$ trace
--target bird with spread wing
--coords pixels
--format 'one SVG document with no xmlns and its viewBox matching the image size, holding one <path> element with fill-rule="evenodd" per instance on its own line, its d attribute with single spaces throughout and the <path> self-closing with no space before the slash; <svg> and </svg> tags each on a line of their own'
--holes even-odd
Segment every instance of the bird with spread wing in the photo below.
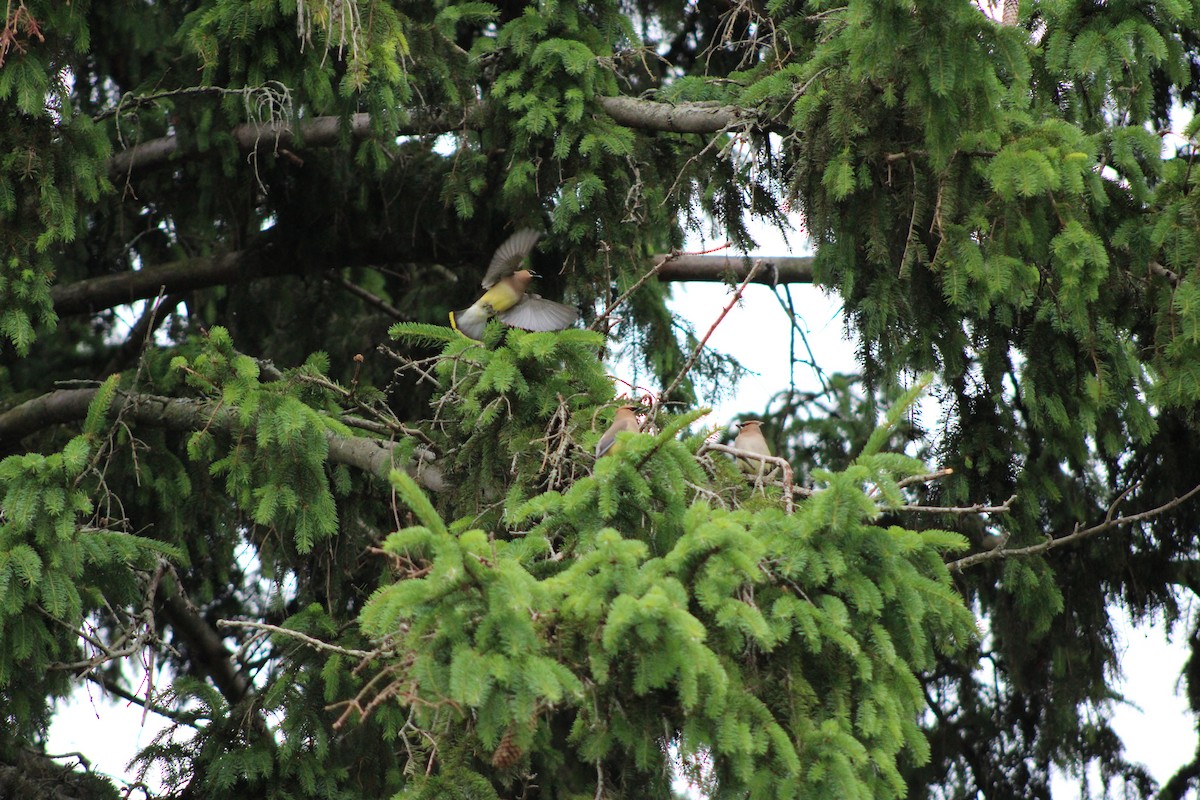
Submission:
<svg viewBox="0 0 1200 800">
<path fill-rule="evenodd" d="M 523 229 L 514 233 L 496 249 L 482 282 L 485 293 L 472 305 L 465 310 L 449 312 L 451 326 L 471 339 L 481 340 L 488 320 L 494 316 L 506 325 L 530 331 L 552 331 L 565 329 L 573 324 L 579 316 L 575 309 L 567 305 L 545 299 L 527 290 L 535 274 L 527 269 L 518 269 L 532 250 L 541 235 L 537 230 Z"/>
</svg>

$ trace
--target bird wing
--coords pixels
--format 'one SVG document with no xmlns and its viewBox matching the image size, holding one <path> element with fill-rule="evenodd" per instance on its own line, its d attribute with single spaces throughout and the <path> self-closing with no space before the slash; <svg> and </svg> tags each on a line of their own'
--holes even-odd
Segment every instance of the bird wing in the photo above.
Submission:
<svg viewBox="0 0 1200 800">
<path fill-rule="evenodd" d="M 597 443 L 595 456 L 598 459 L 606 454 L 611 448 L 615 442 L 615 436 L 617 432 L 615 425 L 606 432 Z"/>
<path fill-rule="evenodd" d="M 497 316 L 507 325 L 529 331 L 552 331 L 561 330 L 571 326 L 578 318 L 578 312 L 573 307 L 545 299 L 535 294 L 526 294 L 522 301 Z"/>
<path fill-rule="evenodd" d="M 635 417 L 623 415 L 619 410 L 617 418 L 597 443 L 596 454 L 597 460 L 613 449 L 616 442 L 616 435 L 622 431 L 638 431 L 638 423 Z"/>
<path fill-rule="evenodd" d="M 489 289 L 501 279 L 510 275 L 517 271 L 526 257 L 532 250 L 541 234 L 535 229 L 523 229 L 514 233 L 498 247 L 493 256 L 482 282 L 483 288 Z"/>
</svg>

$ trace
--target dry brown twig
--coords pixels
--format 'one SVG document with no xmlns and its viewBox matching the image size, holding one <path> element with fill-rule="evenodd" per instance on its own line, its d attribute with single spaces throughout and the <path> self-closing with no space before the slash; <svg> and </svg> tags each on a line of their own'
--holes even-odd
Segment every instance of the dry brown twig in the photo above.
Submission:
<svg viewBox="0 0 1200 800">
<path fill-rule="evenodd" d="M 538 471 L 546 475 L 545 489 L 550 490 L 562 490 L 572 484 L 576 478 L 573 461 L 567 457 L 574 440 L 570 434 L 571 409 L 563 396 L 559 393 L 557 408 L 547 423 L 544 436 L 532 441 L 531 444 L 543 444 L 543 459 Z"/>
<path fill-rule="evenodd" d="M 765 456 L 754 452 L 712 442 L 706 442 L 699 451 L 698 455 L 708 451 L 714 451 L 726 453 L 736 457 L 767 464 L 777 465 L 781 468 L 783 477 L 782 482 L 785 513 L 791 515 L 794 511 L 793 469 L 787 460 L 777 456 Z M 763 469 L 759 468 L 760 476 Z"/>
</svg>

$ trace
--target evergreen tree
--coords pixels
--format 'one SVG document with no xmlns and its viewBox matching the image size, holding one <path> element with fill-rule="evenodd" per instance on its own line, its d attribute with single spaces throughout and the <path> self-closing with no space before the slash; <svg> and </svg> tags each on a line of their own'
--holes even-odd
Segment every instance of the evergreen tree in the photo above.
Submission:
<svg viewBox="0 0 1200 800">
<path fill-rule="evenodd" d="M 1131 796 L 1182 797 L 1200 784 L 1200 753 L 1161 788 L 1125 756 L 1112 727 L 1113 607 L 1198 628 L 1183 612 L 1196 579 L 1200 428 L 1200 209 L 1191 193 L 1198 122 L 1163 146 L 1173 108 L 1195 111 L 1200 83 L 1200 10 L 1190 0 L 1080 3 L 1029 0 L 997 21 L 974 4 L 924 0 L 561 3 L 352 0 L 191 0 L 181 3 L 20 0 L 7 4 L 0 47 L 0 795 L 116 797 L 110 782 L 59 768 L 42 747 L 55 702 L 87 679 L 172 721 L 138 761 L 167 771 L 166 797 L 666 797 L 675 770 L 695 777 L 711 797 L 1048 797 L 1050 767 L 1095 768 Z M 668 314 L 669 281 L 731 277 L 817 281 L 838 295 L 862 344 L 860 376 L 832 376 L 819 396 L 781 396 L 763 425 L 790 468 L 764 486 L 735 467 L 700 410 L 739 370 Z M 532 259 L 539 292 L 577 306 L 587 328 L 536 334 L 491 323 L 480 343 L 449 328 L 446 313 L 473 303 L 493 248 L 520 227 L 546 231 Z M 750 244 L 749 220 L 781 224 L 798 211 L 817 256 L 764 269 L 667 254 L 710 223 L 736 245 Z M 603 359 L 632 358 L 661 386 L 642 433 L 625 432 L 601 460 L 591 454 L 618 404 Z M 933 432 L 916 427 L 908 411 L 927 384 L 945 411 Z M 143 684 L 138 662 L 165 666 L 170 686 Z M 1200 659 L 1186 671 L 1191 708 L 1200 710 Z"/>
</svg>

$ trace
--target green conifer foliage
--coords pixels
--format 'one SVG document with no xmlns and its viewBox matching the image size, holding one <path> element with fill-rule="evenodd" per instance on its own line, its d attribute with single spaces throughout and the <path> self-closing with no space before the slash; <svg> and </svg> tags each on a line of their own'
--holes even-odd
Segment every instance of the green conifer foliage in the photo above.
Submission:
<svg viewBox="0 0 1200 800">
<path fill-rule="evenodd" d="M 0 20 L 0 706 L 0 796 L 63 773 L 44 741 L 56 700 L 85 680 L 170 722 L 137 764 L 166 769 L 165 797 L 637 797 L 670 792 L 670 750 L 713 797 L 1048 797 L 1051 768 L 1094 769 L 1133 797 L 1159 791 L 1110 728 L 1118 650 L 1111 610 L 1186 625 L 1193 650 L 1200 394 L 1200 209 L 1195 198 L 1200 6 L 1192 0 L 1026 1 L 1002 24 L 975 3 L 928 0 L 770 0 L 746 2 L 451 0 L 11 0 Z M 862 374 L 825 376 L 821 392 L 781 394 L 763 420 L 793 477 L 755 490 L 710 439 L 725 423 L 700 413 L 741 371 L 668 311 L 670 253 L 694 233 L 747 246 L 754 221 L 782 224 L 796 211 L 815 254 L 814 272 L 859 339 Z M 536 291 L 580 310 L 578 329 L 538 334 L 491 324 L 480 343 L 447 328 L 447 312 L 475 302 L 495 245 L 522 226 L 544 232 L 530 260 Z M 591 454 L 619 401 L 602 359 L 631 362 L 658 403 L 652 422 L 598 462 Z M 1169 799 L 1197 789 L 1198 760 L 1160 788 Z M 910 387 L 925 372 L 940 410 L 918 413 Z M 1191 658 L 1188 703 L 1200 710 L 1200 659 Z M 62 779 L 92 796 L 111 796 L 111 784 Z"/>
<path fill-rule="evenodd" d="M 412 759 L 444 758 L 449 768 L 488 777 L 500 794 L 523 791 L 533 779 L 551 797 L 643 787 L 668 792 L 667 746 L 708 758 L 720 791 L 759 797 L 889 797 L 906 792 L 897 758 L 922 763 L 929 751 L 916 719 L 924 702 L 916 672 L 974 641 L 975 623 L 952 588 L 941 554 L 963 546 L 956 534 L 875 525 L 883 507 L 901 502 L 896 478 L 924 473 L 924 464 L 905 457 L 874 452 L 884 440 L 878 435 L 847 472 L 819 474 L 823 488 L 790 516 L 777 506 L 751 511 L 712 501 L 711 478 L 678 432 L 695 414 L 666 425 L 659 434 L 623 434 L 622 447 L 564 490 L 537 495 L 521 505 L 510 491 L 503 526 L 482 531 L 470 516 L 448 525 L 409 476 L 393 471 L 392 484 L 418 524 L 389 535 L 383 549 L 394 558 L 394 570 L 364 609 L 360 623 L 385 651 L 381 675 L 358 700 L 361 707 L 394 695 L 409 712 L 409 725 L 424 738 Z M 567 362 L 577 387 L 588 362 L 594 336 L 514 333 L 496 350 L 453 340 L 444 351 L 438 374 L 455 378 L 456 403 L 437 402 L 453 420 L 450 448 L 484 463 L 493 455 L 473 450 L 471 440 L 495 434 L 471 393 L 505 388 L 545 401 L 554 381 L 534 383 L 544 361 Z M 553 406 L 532 414 L 513 401 L 513 420 L 554 417 Z M 443 783 L 416 781 L 412 796 L 434 796 Z M 537 469 L 539 459 L 515 456 L 516 476 Z M 718 481 L 737 473 L 722 467 Z"/>
</svg>

